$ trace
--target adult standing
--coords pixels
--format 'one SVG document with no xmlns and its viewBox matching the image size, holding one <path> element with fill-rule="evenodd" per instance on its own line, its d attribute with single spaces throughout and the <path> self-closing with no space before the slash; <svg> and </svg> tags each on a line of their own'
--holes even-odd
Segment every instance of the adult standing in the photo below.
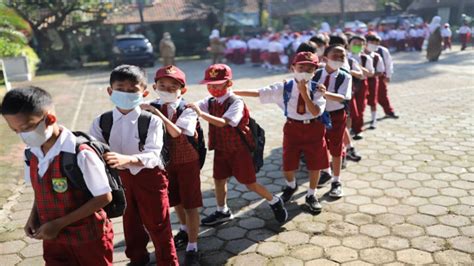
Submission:
<svg viewBox="0 0 474 266">
<path fill-rule="evenodd" d="M 437 61 L 438 60 L 442 50 L 442 45 L 441 26 L 440 21 L 441 23 L 441 17 L 439 16 L 435 16 L 432 20 L 430 25 L 429 26 L 430 35 L 428 40 L 427 55 L 427 59 L 431 62 Z"/>
<path fill-rule="evenodd" d="M 160 42 L 159 47 L 161 56 L 163 61 L 163 65 L 166 66 L 171 65 L 175 65 L 175 58 L 176 48 L 174 43 L 171 38 L 171 36 L 169 32 L 164 32 L 163 37 Z"/>
<path fill-rule="evenodd" d="M 224 44 L 220 38 L 220 34 L 218 30 L 217 29 L 213 29 L 210 36 L 209 37 L 210 45 L 208 49 L 211 55 L 212 60 L 212 64 L 214 64 L 221 63 L 222 57 L 224 54 L 225 47 Z"/>
</svg>

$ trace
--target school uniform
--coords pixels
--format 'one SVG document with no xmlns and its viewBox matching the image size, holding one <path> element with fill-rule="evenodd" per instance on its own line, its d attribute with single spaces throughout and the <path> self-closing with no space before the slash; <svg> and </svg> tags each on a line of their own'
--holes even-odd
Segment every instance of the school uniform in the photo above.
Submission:
<svg viewBox="0 0 474 266">
<path fill-rule="evenodd" d="M 281 53 L 283 53 L 284 49 L 282 44 L 276 40 L 274 40 L 270 42 L 268 48 L 269 54 L 269 58 L 268 58 L 270 65 L 275 66 L 281 65 L 280 56 Z"/>
<path fill-rule="evenodd" d="M 163 143 L 163 128 L 162 121 L 156 116 L 151 117 L 146 141 L 142 152 L 139 147 L 138 119 L 142 111 L 138 106 L 130 112 L 124 115 L 114 108 L 112 112 L 113 118 L 113 123 L 110 134 L 109 144 L 112 151 L 120 154 L 131 155 L 139 159 L 143 166 L 127 166 L 119 171 L 125 190 L 127 207 L 123 216 L 123 220 L 126 248 L 125 253 L 132 262 L 143 263 L 148 261 L 149 256 L 146 247 L 150 237 L 155 247 L 156 260 L 158 265 L 178 265 L 178 262 L 174 245 L 169 217 L 168 180 L 160 156 Z M 100 125 L 100 117 L 97 117 L 93 122 L 90 132 L 97 140 L 105 142 Z"/>
<path fill-rule="evenodd" d="M 458 31 L 460 41 L 462 46 L 461 45 L 461 50 L 462 50 L 466 49 L 467 45 L 467 44 L 469 41 L 471 33 L 471 29 L 468 26 L 464 25 L 460 27 Z"/>
<path fill-rule="evenodd" d="M 76 138 L 73 133 L 62 126 L 58 140 L 45 155 L 40 147 L 34 147 L 30 149 L 32 156 L 29 162 L 29 166 L 25 165 L 25 182 L 31 184 L 35 193 L 35 201 L 40 225 L 65 216 L 87 203 L 91 198 L 87 192 L 72 186 L 62 174 L 61 169 L 61 153 L 64 152 L 76 154 Z M 113 231 L 112 224 L 104 210 L 100 209 L 92 214 L 63 228 L 54 240 L 43 240 L 43 256 L 46 265 L 112 265 L 113 259 Z M 77 163 L 83 174 L 85 184 L 93 197 L 103 195 L 111 191 L 103 163 L 96 153 L 89 147 L 85 145 L 81 145 L 77 154 Z"/>
<path fill-rule="evenodd" d="M 256 182 L 256 175 L 251 154 L 247 146 L 242 139 L 236 128 L 242 132 L 246 138 L 247 143 L 253 147 L 255 144 L 248 125 L 250 117 L 249 112 L 242 99 L 229 91 L 226 95 L 220 97 L 208 97 L 202 100 L 198 103 L 201 110 L 214 116 L 228 120 L 229 124 L 223 127 L 219 127 L 209 124 L 209 131 L 208 144 L 209 150 L 214 150 L 213 173 L 213 178 L 220 180 L 235 176 L 238 181 L 242 184 L 251 184 Z M 238 98 L 233 103 L 229 105 L 230 96 Z M 212 98 L 212 106 L 209 106 L 209 100 Z"/>
<path fill-rule="evenodd" d="M 202 207 L 202 196 L 200 188 L 200 166 L 199 155 L 197 151 L 189 141 L 188 137 L 195 137 L 197 121 L 197 115 L 191 108 L 186 108 L 178 117 L 177 110 L 183 98 L 179 98 L 176 102 L 170 103 L 164 103 L 159 100 L 154 102 L 161 106 L 161 112 L 171 121 L 182 130 L 182 134 L 175 138 L 169 137 L 168 142 L 168 148 L 170 156 L 170 163 L 165 167 L 168 174 L 169 184 L 168 190 L 169 192 L 169 200 L 171 208 L 182 203 L 183 209 L 192 209 Z"/>
<path fill-rule="evenodd" d="M 327 100 L 325 110 L 331 115 L 332 129 L 326 129 L 325 137 L 327 144 L 328 150 L 333 157 L 338 157 L 342 156 L 343 148 L 343 138 L 346 126 L 347 115 L 344 104 L 331 100 Z M 337 70 L 330 74 L 324 68 L 319 79 L 314 81 L 325 85 L 328 92 L 337 93 L 343 95 L 346 100 L 350 100 L 352 95 L 352 77 L 347 73 L 340 69 Z M 336 89 L 336 80 L 338 75 L 344 75 L 344 80 L 340 86 Z"/>
<path fill-rule="evenodd" d="M 396 36 L 397 44 L 397 50 L 400 51 L 405 51 L 406 47 L 406 31 L 402 29 L 399 29 L 397 32 Z"/>
<path fill-rule="evenodd" d="M 449 28 L 443 27 L 445 28 L 441 29 L 441 35 L 443 39 L 444 50 L 445 49 L 451 49 L 451 39 L 452 33 L 450 28 L 448 27 Z"/>
<path fill-rule="evenodd" d="M 373 77 L 369 77 L 368 80 L 368 86 L 367 105 L 374 107 L 376 106 L 378 101 L 378 96 L 379 82 L 380 81 L 379 76 L 375 76 Z M 374 52 L 373 52 L 366 54 L 371 57 L 373 62 L 373 66 L 375 73 L 383 73 L 385 70 L 385 68 L 383 60 L 379 54 Z"/>
<path fill-rule="evenodd" d="M 385 78 L 391 78 L 393 71 L 393 63 L 392 58 L 388 49 L 380 45 L 377 51 L 376 51 L 381 57 L 384 63 L 385 69 L 383 75 L 379 77 L 378 103 L 382 106 L 386 115 L 394 114 L 394 110 L 390 102 L 388 95 L 388 84 Z"/>
<path fill-rule="evenodd" d="M 297 82 L 293 80 L 292 88 L 290 97 L 286 107 L 284 101 L 284 83 L 278 83 L 259 89 L 259 99 L 262 104 L 274 103 L 287 112 L 286 116 L 287 120 L 283 129 L 283 171 L 293 171 L 299 169 L 300 157 L 303 153 L 306 160 L 307 169 L 311 171 L 324 169 L 330 166 L 328 161 L 326 142 L 324 138 L 325 134 L 325 126 L 317 119 L 324 111 L 326 105 L 326 101 L 320 92 L 316 91 L 312 100 L 313 103 L 320 108 L 320 113 L 316 116 L 310 113 L 305 104 L 301 96 L 297 87 Z M 311 88 L 311 81 L 306 85 Z"/>
<path fill-rule="evenodd" d="M 368 87 L 369 87 L 367 79 L 357 79 L 353 78 L 352 82 L 353 86 L 353 97 L 357 106 L 357 114 L 351 114 L 352 122 L 352 129 L 355 134 L 359 134 L 362 130 L 363 124 L 364 123 L 363 119 L 365 108 L 367 103 Z M 362 67 L 366 68 L 369 72 L 374 73 L 373 62 L 372 57 L 362 53 L 357 55 L 351 54 L 350 53 L 349 57 L 358 62 Z"/>
<path fill-rule="evenodd" d="M 247 43 L 248 49 L 249 47 L 250 53 L 251 63 L 254 64 L 261 64 L 262 62 L 261 58 L 260 57 L 260 46 L 261 40 L 257 38 L 251 38 Z"/>
</svg>

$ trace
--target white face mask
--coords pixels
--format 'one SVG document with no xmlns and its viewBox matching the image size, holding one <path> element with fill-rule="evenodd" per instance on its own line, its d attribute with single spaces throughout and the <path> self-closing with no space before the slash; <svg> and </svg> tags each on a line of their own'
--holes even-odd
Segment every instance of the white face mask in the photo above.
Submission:
<svg viewBox="0 0 474 266">
<path fill-rule="evenodd" d="M 314 73 L 300 72 L 294 72 L 294 78 L 298 81 L 304 80 L 306 81 L 310 81 L 314 75 Z"/>
<path fill-rule="evenodd" d="M 324 47 L 317 47 L 316 50 L 317 55 L 319 58 L 323 57 L 325 49 Z"/>
<path fill-rule="evenodd" d="M 18 133 L 18 134 L 25 144 L 26 144 L 30 147 L 39 147 L 45 143 L 48 139 L 50 139 L 53 133 L 53 127 L 51 126 L 46 127 L 46 123 L 44 119 L 43 120 L 34 130 L 27 132 L 22 132 Z"/>
<path fill-rule="evenodd" d="M 370 52 L 374 52 L 377 51 L 378 47 L 378 45 L 373 44 L 369 43 L 367 46 L 367 50 Z"/>
<path fill-rule="evenodd" d="M 171 103 L 176 102 L 181 95 L 181 90 L 178 90 L 172 93 L 164 91 L 156 90 L 155 90 L 162 101 L 166 103 Z"/>
<path fill-rule="evenodd" d="M 337 61 L 333 60 L 329 60 L 328 63 L 328 65 L 331 69 L 336 70 L 340 68 L 344 65 L 344 62 Z"/>
</svg>

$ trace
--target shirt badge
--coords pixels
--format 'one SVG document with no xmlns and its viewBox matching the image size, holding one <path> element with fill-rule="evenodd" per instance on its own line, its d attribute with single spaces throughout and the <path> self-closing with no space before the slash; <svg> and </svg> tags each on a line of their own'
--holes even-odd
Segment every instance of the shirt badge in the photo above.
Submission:
<svg viewBox="0 0 474 266">
<path fill-rule="evenodd" d="M 68 188 L 67 178 L 66 177 L 63 177 L 59 178 L 53 178 L 52 181 L 53 189 L 55 192 L 62 193 L 66 192 Z"/>
</svg>

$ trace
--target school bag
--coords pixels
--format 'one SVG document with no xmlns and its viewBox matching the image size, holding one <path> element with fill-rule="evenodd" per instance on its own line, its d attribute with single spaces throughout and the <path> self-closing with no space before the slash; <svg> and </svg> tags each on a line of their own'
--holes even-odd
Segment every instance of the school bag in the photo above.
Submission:
<svg viewBox="0 0 474 266">
<path fill-rule="evenodd" d="M 125 192 L 117 170 L 109 167 L 103 158 L 104 153 L 110 152 L 109 146 L 97 140 L 84 132 L 77 131 L 72 132 L 76 137 L 76 153 L 61 152 L 60 165 L 62 175 L 66 177 L 71 186 L 86 192 L 91 198 L 93 197 L 86 185 L 83 174 L 77 163 L 77 155 L 80 151 L 80 145 L 86 145 L 92 149 L 98 156 L 103 163 L 105 168 L 105 172 L 107 176 L 112 196 L 112 201 L 103 208 L 109 218 L 114 218 L 122 216 L 126 208 Z M 25 150 L 25 163 L 29 166 L 33 154 L 29 148 Z"/>
<path fill-rule="evenodd" d="M 335 93 L 338 93 L 340 87 L 346 78 L 345 75 L 350 75 L 350 72 L 343 68 L 340 68 L 340 72 L 341 71 L 336 78 L 335 87 Z M 316 72 L 314 78 L 313 76 L 313 81 L 319 81 L 321 78 L 322 73 L 322 69 L 318 69 Z M 350 113 L 350 109 L 349 102 L 350 101 L 344 100 L 342 104 L 343 104 L 346 112 L 348 114 Z"/>
<path fill-rule="evenodd" d="M 249 117 L 249 122 L 248 126 L 252 135 L 255 144 L 253 148 L 246 139 L 242 131 L 238 127 L 234 127 L 241 138 L 241 139 L 247 147 L 251 153 L 256 174 L 258 173 L 264 163 L 263 155 L 264 151 L 265 141 L 266 141 L 265 136 L 265 132 L 263 128 L 251 117 Z M 226 111 L 238 98 L 233 95 L 228 98 L 225 108 Z M 210 98 L 208 101 L 208 105 L 209 113 L 211 113 L 211 109 L 216 100 L 215 98 Z"/>
<path fill-rule="evenodd" d="M 202 169 L 203 166 L 205 162 L 207 151 L 203 130 L 198 119 L 197 122 L 196 127 L 197 139 L 193 136 L 186 136 L 188 141 L 194 148 L 198 153 L 199 154 L 200 168 Z M 179 117 L 183 112 L 186 108 L 187 103 L 186 103 L 184 99 L 182 99 L 176 110 L 177 115 L 178 119 Z M 161 111 L 162 105 L 157 102 L 151 102 L 150 105 L 151 105 Z"/>
<path fill-rule="evenodd" d="M 137 124 L 138 125 L 139 141 L 139 152 L 143 151 L 146 141 L 149 127 L 152 116 L 151 112 L 142 111 L 139 116 Z M 113 111 L 108 111 L 100 116 L 99 125 L 102 131 L 102 135 L 107 144 L 109 144 L 110 135 L 113 123 Z M 165 133 L 163 135 L 163 145 L 161 151 L 160 157 L 164 167 L 168 165 L 170 161 L 170 156 L 167 143 L 168 143 L 168 139 Z M 163 126 L 164 133 L 166 131 L 164 125 Z"/>
</svg>

